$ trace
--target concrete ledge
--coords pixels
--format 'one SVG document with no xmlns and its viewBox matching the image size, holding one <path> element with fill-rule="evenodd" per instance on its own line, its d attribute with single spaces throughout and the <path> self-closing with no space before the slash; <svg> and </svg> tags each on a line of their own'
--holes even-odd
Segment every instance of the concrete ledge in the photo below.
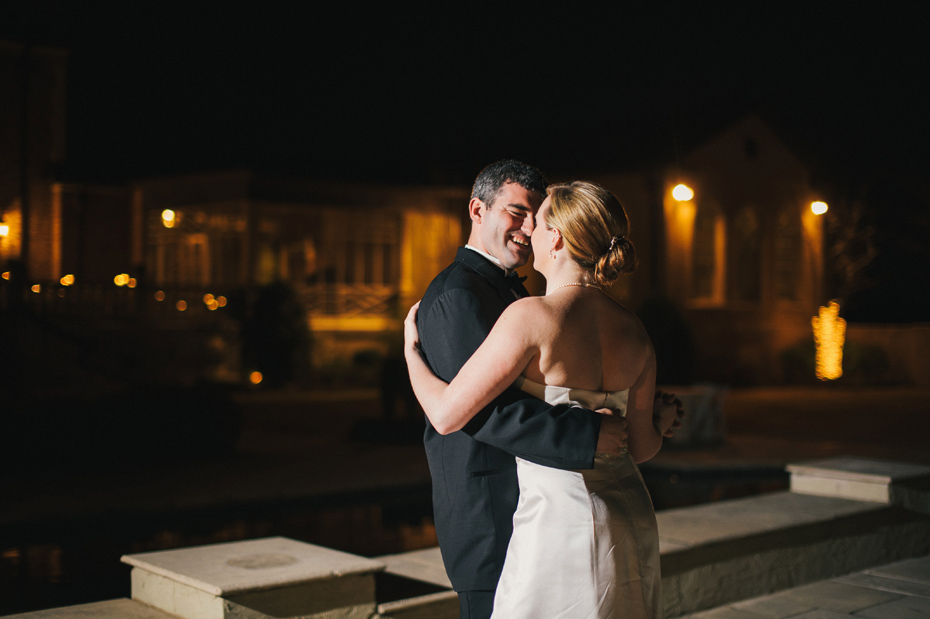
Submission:
<svg viewBox="0 0 930 619">
<path fill-rule="evenodd" d="M 822 496 L 827 496 L 882 503 L 891 503 L 895 495 L 892 491 L 893 486 L 906 482 L 913 482 L 919 480 L 930 480 L 930 467 L 918 465 L 863 458 L 841 457 L 788 465 L 786 468 L 790 474 L 790 488 L 792 492 Z"/>
<path fill-rule="evenodd" d="M 112 600 L 50 609 L 6 616 L 9 619 L 78 619 L 82 618 L 105 619 L 177 619 L 177 617 L 132 600 L 123 598 Z"/>
<path fill-rule="evenodd" d="M 375 610 L 374 573 L 384 569 L 384 563 L 280 537 L 123 556 L 122 561 L 133 566 L 131 577 L 133 599 L 181 617 L 193 619 L 224 619 L 228 617 L 281 617 L 294 616 L 328 618 L 369 617 Z"/>
<path fill-rule="evenodd" d="M 673 617 L 768 593 L 904 558 L 930 554 L 930 517 L 891 506 L 867 502 L 781 492 L 658 513 L 660 539 L 667 543 L 662 555 L 663 595 L 666 616 Z"/>
<path fill-rule="evenodd" d="M 448 591 L 391 602 L 378 605 L 378 619 L 458 619 L 460 615 L 460 605 L 457 593 L 452 590 Z"/>
<path fill-rule="evenodd" d="M 439 547 L 437 547 L 391 555 L 380 556 L 376 559 L 386 565 L 385 572 L 406 578 L 420 581 L 447 588 L 451 590 L 452 586 L 444 568 Z"/>
</svg>

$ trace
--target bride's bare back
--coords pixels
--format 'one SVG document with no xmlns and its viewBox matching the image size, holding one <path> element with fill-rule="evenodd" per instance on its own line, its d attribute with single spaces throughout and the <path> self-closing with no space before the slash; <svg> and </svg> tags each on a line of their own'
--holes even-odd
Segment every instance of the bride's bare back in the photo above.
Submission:
<svg viewBox="0 0 930 619">
<path fill-rule="evenodd" d="M 594 287 L 566 287 L 546 296 L 528 298 L 518 303 L 532 306 L 528 309 L 533 318 L 533 326 L 537 333 L 539 353 L 532 358 L 523 373 L 528 379 L 544 384 L 600 391 L 618 391 L 631 388 L 642 374 L 651 350 L 649 339 L 640 321 L 633 313 Z"/>
</svg>

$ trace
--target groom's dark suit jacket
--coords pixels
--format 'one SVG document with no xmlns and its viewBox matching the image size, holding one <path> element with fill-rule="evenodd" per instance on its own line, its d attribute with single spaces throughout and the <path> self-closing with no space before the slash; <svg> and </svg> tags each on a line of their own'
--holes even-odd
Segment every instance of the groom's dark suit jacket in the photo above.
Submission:
<svg viewBox="0 0 930 619">
<path fill-rule="evenodd" d="M 496 589 L 513 526 L 511 521 L 519 498 L 514 455 L 533 462 L 562 469 L 592 468 L 601 416 L 579 408 L 552 406 L 511 386 L 462 430 L 443 437 L 427 422 L 424 440 L 432 478 L 434 519 L 445 568 L 456 591 Z M 485 338 L 507 305 L 516 299 L 501 268 L 471 249 L 460 248 L 454 262 L 433 280 L 421 301 L 417 320 L 422 348 L 434 373 L 450 382 Z"/>
</svg>

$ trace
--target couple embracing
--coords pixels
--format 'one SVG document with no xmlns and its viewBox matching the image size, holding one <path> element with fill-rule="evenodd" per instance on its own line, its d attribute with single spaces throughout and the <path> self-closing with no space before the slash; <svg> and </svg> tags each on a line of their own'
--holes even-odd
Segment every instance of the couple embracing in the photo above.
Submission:
<svg viewBox="0 0 930 619">
<path fill-rule="evenodd" d="M 437 276 L 405 321 L 405 354 L 414 390 L 428 417 L 424 440 L 433 483 L 434 518 L 445 568 L 459 597 L 462 618 L 548 618 L 662 617 L 657 527 L 653 507 L 636 464 L 652 457 L 680 423 L 681 405 L 673 396 L 655 394 L 656 358 L 649 338 L 637 317 L 605 293 L 615 280 L 635 267 L 634 249 L 628 238 L 629 223 L 620 202 L 607 190 L 583 181 L 547 187 L 539 170 L 509 159 L 489 165 L 476 178 L 469 206 L 472 227 L 467 246 L 459 249 L 454 263 Z M 533 267 L 547 279 L 546 296 L 530 297 L 514 271 L 533 255 Z"/>
</svg>

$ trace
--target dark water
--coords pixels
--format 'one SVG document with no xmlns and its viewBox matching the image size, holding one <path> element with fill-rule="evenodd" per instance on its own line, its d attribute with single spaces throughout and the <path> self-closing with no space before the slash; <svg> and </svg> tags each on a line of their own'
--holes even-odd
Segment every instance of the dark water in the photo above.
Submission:
<svg viewBox="0 0 930 619">
<path fill-rule="evenodd" d="M 121 555 L 273 536 L 283 536 L 368 557 L 436 546 L 429 487 L 417 486 L 372 494 L 335 496 L 315 499 L 283 500 L 259 504 L 225 506 L 194 511 L 138 514 L 114 514 L 89 520 L 76 519 L 65 522 L 41 522 L 0 530 L 0 615 L 130 596 L 130 567 L 120 562 Z M 643 465 L 642 472 L 658 510 L 785 489 L 789 480 L 781 469 L 699 469 L 677 470 Z M 403 589 L 407 584 L 384 577 L 378 581 L 380 602 L 426 592 Z"/>
</svg>

